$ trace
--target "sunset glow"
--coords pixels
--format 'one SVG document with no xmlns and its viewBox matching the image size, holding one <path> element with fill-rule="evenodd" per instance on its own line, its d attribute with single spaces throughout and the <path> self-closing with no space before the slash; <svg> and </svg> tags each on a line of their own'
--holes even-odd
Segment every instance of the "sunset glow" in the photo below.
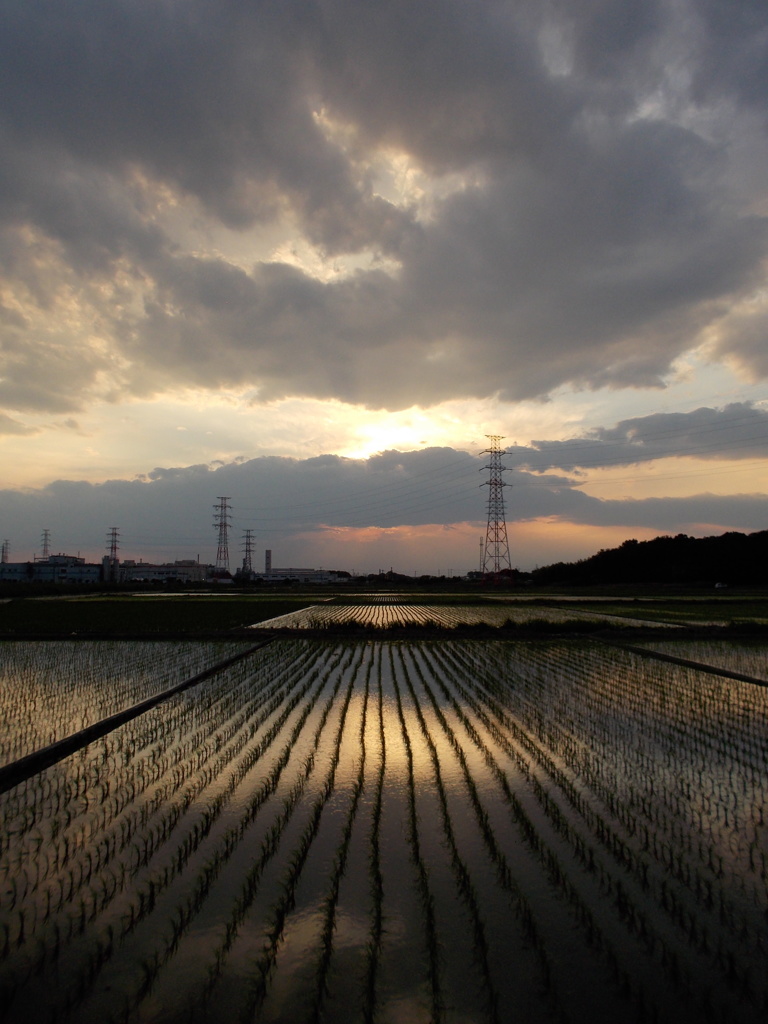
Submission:
<svg viewBox="0 0 768 1024">
<path fill-rule="evenodd" d="M 65 19 L 50 1 L 10 4 L 3 27 L 4 201 L 0 215 L 0 455 L 5 469 L 0 528 L 16 558 L 32 559 L 47 528 L 57 549 L 102 555 L 107 525 L 119 523 L 126 555 L 212 558 L 211 506 L 219 493 L 232 494 L 233 530 L 253 529 L 260 548 L 281 546 L 286 561 L 372 571 L 391 565 L 404 572 L 470 571 L 486 516 L 483 451 L 491 434 L 509 450 L 506 505 L 514 561 L 522 566 L 580 556 L 629 536 L 762 529 L 768 519 L 767 211 L 764 64 L 758 44 L 768 14 L 720 17 L 720 4 L 657 3 L 652 18 L 632 14 L 617 0 L 596 16 L 589 5 L 494 5 L 474 10 L 469 33 L 465 4 L 384 5 L 285 3 L 269 14 L 237 0 L 224 12 L 202 0 L 170 6 L 159 19 L 152 5 L 79 4 Z"/>
</svg>

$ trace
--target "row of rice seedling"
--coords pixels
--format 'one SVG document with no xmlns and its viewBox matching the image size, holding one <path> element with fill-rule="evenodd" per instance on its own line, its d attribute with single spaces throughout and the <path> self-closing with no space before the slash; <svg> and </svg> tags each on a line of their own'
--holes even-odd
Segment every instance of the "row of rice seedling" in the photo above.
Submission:
<svg viewBox="0 0 768 1024">
<path fill-rule="evenodd" d="M 347 625 L 384 629 L 399 627 L 408 624 L 430 624 L 437 621 L 430 613 L 431 609 L 387 602 L 378 604 L 374 603 L 358 606 L 318 605 L 256 624 L 259 629 L 326 629 Z"/>
<path fill-rule="evenodd" d="M 319 911 L 313 920 L 319 960 L 323 955 L 320 905 L 327 909 L 326 871 L 329 860 L 338 856 L 358 803 L 347 806 L 348 792 L 336 791 L 336 778 L 342 756 L 346 759 L 345 777 L 351 777 L 349 760 L 360 752 L 356 743 L 344 753 L 343 742 L 354 684 L 364 651 L 339 648 L 331 657 L 337 658 L 343 649 L 345 658 L 337 664 L 338 673 L 327 707 L 333 707 L 332 715 L 322 714 L 311 736 L 310 756 L 303 759 L 292 754 L 286 770 L 284 799 L 276 794 L 271 806 L 265 805 L 255 827 L 266 834 L 258 858 L 246 867 L 244 882 L 237 879 L 238 864 L 234 864 L 230 886 L 236 898 L 223 897 L 223 902 L 232 902 L 231 911 L 217 907 L 216 914 L 227 922 L 216 943 L 215 968 L 208 972 L 208 983 L 194 1006 L 195 1018 L 221 1020 L 222 1004 L 236 1003 L 239 1012 L 263 1012 L 262 1004 L 276 975 L 280 977 L 280 956 L 292 927 L 291 914 L 303 885 L 312 888 L 319 879 L 320 888 L 313 897 Z M 301 987 L 306 999 L 320 997 L 314 983 Z M 290 746 L 295 749 L 302 738 L 294 732 Z M 324 869 L 318 873 L 314 867 L 315 859 L 320 859 Z M 326 814 L 329 805 L 340 814 Z M 319 843 L 323 852 L 315 854 Z"/>
<path fill-rule="evenodd" d="M 341 742 L 354 682 L 350 679 L 346 686 L 333 742 L 333 750 L 318 793 L 315 797 L 303 828 L 292 851 L 277 900 L 271 910 L 266 940 L 255 964 L 247 1008 L 248 1015 L 257 1013 L 262 1006 L 284 936 L 288 916 L 296 908 L 297 890 L 313 844 L 318 835 L 323 814 L 334 792 Z M 315 732 L 315 744 L 319 741 L 326 721 L 323 717 Z M 332 699 L 337 698 L 338 686 L 333 692 Z"/>
<path fill-rule="evenodd" d="M 440 951 L 434 892 L 430 881 L 427 863 L 422 853 L 417 798 L 416 776 L 414 760 L 414 747 L 410 738 L 400 686 L 393 670 L 393 686 L 403 745 L 406 754 L 408 815 L 407 820 L 407 833 L 410 856 L 416 876 L 416 883 L 423 919 L 425 937 L 427 972 L 430 995 L 430 1013 L 433 1024 L 440 1024 L 445 1015 L 440 974 Z"/>
<path fill-rule="evenodd" d="M 651 650 L 656 651 L 712 666 L 734 673 L 748 675 L 768 682 L 768 647 L 764 642 L 756 641 L 714 640 L 679 640 L 669 641 L 656 639 L 638 644 Z"/>
<path fill-rule="evenodd" d="M 29 845 L 45 842 L 49 866 L 54 873 L 61 862 L 71 864 L 85 851 L 92 837 L 99 835 L 108 860 L 126 843 L 134 830 L 146 822 L 156 808 L 165 805 L 189 774 L 191 763 L 198 769 L 229 742 L 245 721 L 246 713 L 230 714 L 242 701 L 242 694 L 229 675 L 219 683 L 220 698 L 197 707 L 198 726 L 180 738 L 174 734 L 180 717 L 186 714 L 181 702 L 171 713 L 158 712 L 142 719 L 142 736 L 127 738 L 127 731 L 118 731 L 101 741 L 99 760 L 85 767 L 83 758 L 75 762 L 75 771 L 48 778 L 45 772 L 42 790 L 43 800 L 36 800 L 41 788 L 30 782 L 15 789 L 14 797 L 3 804 L 4 835 L 17 837 L 13 850 L 19 864 L 2 866 L 18 880 L 28 862 Z M 30 891 L 47 879 L 37 860 L 32 862 L 38 869 Z M 34 826 L 42 827 L 43 816 L 51 820 L 50 834 L 42 835 Z M 121 812 L 128 806 L 132 809 L 132 821 Z M 32 793 L 36 803 L 21 802 Z M 165 737 L 174 737 L 171 743 L 164 743 Z M 66 778 L 66 785 L 56 785 Z"/>
<path fill-rule="evenodd" d="M 563 608 L 545 606 L 510 603 L 504 605 L 458 605 L 451 608 L 440 609 L 440 623 L 450 627 L 464 625 L 487 624 L 493 626 L 513 625 L 524 626 L 534 623 L 545 623 L 554 626 L 577 623 L 583 625 L 584 629 L 616 624 L 620 617 L 593 610 L 584 610 L 570 606 Z M 644 620 L 621 616 L 620 624 L 624 626 L 647 626 Z M 666 623 L 654 623 L 658 626 L 667 627 Z"/>
<path fill-rule="evenodd" d="M 316 983 L 314 998 L 308 1019 L 318 1021 L 322 1016 L 329 990 L 328 979 L 336 932 L 342 879 L 345 874 L 349 856 L 353 829 L 358 808 L 364 788 L 366 775 L 366 750 L 365 741 L 371 672 L 373 668 L 373 660 L 369 659 L 364 677 L 357 740 L 359 747 L 358 767 L 350 786 L 349 798 L 340 839 L 334 855 L 328 887 L 321 904 L 321 926 L 319 940 L 319 951 L 315 973 Z"/>
<path fill-rule="evenodd" d="M 124 961 L 134 946 L 134 961 L 142 965 L 131 991 L 118 1000 L 122 1012 L 131 1012 L 151 998 L 151 989 L 171 968 L 173 961 L 181 955 L 191 923 L 198 920 L 208 902 L 208 892 L 220 873 L 221 864 L 236 858 L 237 848 L 233 841 L 217 844 L 213 857 L 209 856 L 195 884 L 190 885 L 189 876 L 194 873 L 195 854 L 213 840 L 213 828 L 206 822 L 209 831 L 201 830 L 200 850 L 196 851 L 194 842 L 188 842 L 171 865 L 171 871 L 160 872 L 158 861 L 169 861 L 168 846 L 173 844 L 172 832 L 153 845 L 151 835 L 136 874 L 117 895 L 118 900 L 132 903 L 123 920 L 116 918 L 114 900 L 97 907 L 95 916 L 86 915 L 83 927 L 57 939 L 56 956 L 35 963 L 26 982 L 19 975 L 17 957 L 12 974 L 16 991 L 6 991 L 11 1006 L 20 1014 L 39 1010 L 39 1000 L 51 1000 L 51 991 L 34 985 L 34 981 L 49 972 L 55 972 L 57 963 L 67 960 L 68 987 L 57 990 L 56 1012 L 60 1014 L 68 1009 L 79 1017 L 104 1010 L 102 994 L 108 990 L 110 1003 L 115 1003 L 115 985 L 106 981 L 115 974 L 121 978 L 126 970 Z M 331 789 L 326 781 L 314 803 L 312 814 L 304 805 L 304 788 L 296 783 L 311 777 L 313 758 L 305 759 L 299 779 L 294 778 L 278 819 L 267 826 L 264 818 L 271 796 L 277 796 L 275 782 L 284 766 L 295 761 L 291 753 L 299 746 L 300 734 L 312 705 L 302 697 L 300 716 L 286 740 L 283 757 L 279 759 L 269 787 L 261 792 L 257 814 L 262 828 L 267 827 L 266 840 L 256 873 L 252 865 L 246 875 L 245 888 L 235 902 L 236 915 L 232 918 L 214 960 L 219 965 L 218 972 L 226 979 L 227 963 L 239 942 L 239 936 L 261 887 L 259 883 L 270 863 L 277 869 L 288 861 L 289 879 L 287 910 L 284 899 L 282 916 L 280 902 L 267 916 L 272 920 L 284 920 L 294 896 L 295 884 L 302 875 L 297 870 L 305 861 L 314 841 L 319 810 L 326 802 Z M 379 756 L 376 761 L 375 797 L 367 815 L 364 868 L 370 879 L 370 923 L 365 931 L 368 936 L 364 975 L 360 980 L 361 1003 L 372 1015 L 377 1001 L 378 960 L 384 922 L 381 855 L 376 853 L 379 841 L 379 824 L 385 793 L 384 785 L 386 761 Z M 266 970 L 256 974 L 262 980 L 259 999 L 263 998 L 264 984 L 270 980 L 270 970 L 280 946 L 282 929 L 273 927 L 267 948 Z M 281 846 L 282 835 L 300 808 L 305 822 L 302 841 L 285 851 Z M 378 747 L 380 754 L 384 751 L 385 704 L 381 696 L 381 681 L 379 677 L 377 709 L 374 719 L 378 726 Z M 338 686 L 329 692 L 326 709 L 336 705 Z M 307 667 L 296 664 L 299 679 L 304 681 Z M 191 891 L 192 900 L 180 900 L 180 890 Z M 243 820 L 234 834 L 230 826 L 228 837 L 241 834 Z M 328 714 L 321 716 L 317 729 L 321 729 L 328 718 Z M 211 991 L 214 1002 L 221 985 L 214 985 Z M 364 787 L 358 774 L 357 792 L 362 795 Z M 183 860 L 183 871 L 174 873 L 173 867 Z M 349 822 L 356 819 L 348 817 L 345 832 L 351 837 Z M 158 928 L 158 916 L 162 923 L 164 912 L 167 916 L 165 924 Z M 281 726 L 278 735 L 285 736 L 285 727 Z M 358 676 L 351 669 L 350 682 Z M 336 735 L 341 738 L 342 720 Z M 11 953 L 20 953 L 21 943 Z M 252 805 L 246 808 L 246 814 L 252 813 Z M 148 930 L 156 937 L 148 938 Z M 204 1005 L 212 1006 L 210 998 Z M 143 824 L 150 826 L 149 818 Z"/>
<path fill-rule="evenodd" d="M 617 623 L 617 617 L 590 611 L 510 604 L 504 605 L 477 604 L 473 605 L 413 605 L 394 600 L 356 605 L 317 605 L 255 624 L 260 629 L 306 629 L 323 630 L 351 625 L 376 629 L 390 629 L 411 626 L 437 627 L 451 629 L 467 626 L 487 625 L 493 627 L 545 624 L 554 626 L 577 623 L 586 629 Z M 643 621 L 622 617 L 621 625 L 639 626 L 648 625 Z"/>
<path fill-rule="evenodd" d="M 137 644 L 80 641 L 44 642 L 4 642 L 0 648 L 0 764 L 9 763 L 167 688 L 225 658 L 243 647 L 242 643 L 209 643 L 187 644 L 156 642 Z"/>
<path fill-rule="evenodd" d="M 747 599 L 730 600 L 716 597 L 702 598 L 691 597 L 678 599 L 636 599 L 614 602 L 609 599 L 599 600 L 599 609 L 605 613 L 622 618 L 628 614 L 653 624 L 673 623 L 685 626 L 731 627 L 765 625 L 768 621 L 765 616 L 766 610 L 764 602 Z M 589 606 L 596 599 L 584 599 L 583 604 Z"/>
<path fill-rule="evenodd" d="M 620 969 L 615 954 L 588 903 L 581 897 L 573 882 L 575 865 L 557 844 L 557 834 L 552 834 L 551 807 L 535 776 L 535 760 L 519 741 L 521 734 L 508 720 L 500 731 L 457 678 L 452 679 L 456 689 L 446 685 L 443 670 L 437 672 L 429 657 L 434 645 L 414 651 L 415 668 L 434 711 L 458 758 L 489 862 L 482 875 L 494 873 L 510 911 L 518 920 L 527 945 L 535 951 L 543 986 L 556 1018 L 564 1012 L 561 993 L 568 991 L 573 1002 L 575 978 L 562 975 L 559 960 L 568 963 L 567 938 L 575 923 L 563 923 L 562 914 L 571 915 L 584 930 L 584 939 L 603 956 L 603 962 L 593 953 L 589 991 L 601 990 L 605 1008 L 618 998 L 619 991 L 632 992 L 635 1010 L 639 1004 L 628 971 Z M 548 885 L 562 904 L 553 935 L 552 922 L 542 918 L 526 895 L 528 889 L 539 892 Z M 589 1010 L 589 997 L 582 992 L 581 1015 Z M 546 814 L 542 817 L 541 808 L 531 797 L 538 797 Z M 583 959 L 579 966 L 579 975 L 586 974 Z M 485 793 L 495 790 L 495 798 L 489 801 Z M 448 719 L 453 713 L 457 723 L 452 726 Z M 506 844 L 497 835 L 506 837 Z"/>
<path fill-rule="evenodd" d="M 0 1018 L 6 1020 L 113 1021 L 414 1021 L 576 1021 L 586 1017 L 667 1021 L 719 1020 L 747 1024 L 765 1019 L 768 960 L 761 936 L 768 900 L 765 878 L 766 691 L 584 642 L 322 642 L 279 640 L 0 798 L 5 829 L 0 861 L 0 890 L 10 896 L 1 913 Z"/>
<path fill-rule="evenodd" d="M 736 718 L 721 733 L 725 710 L 734 703 L 731 688 L 695 673 L 690 684 L 666 666 L 638 666 L 585 649 L 540 647 L 521 658 L 524 648 L 516 648 L 511 670 L 516 683 L 508 689 L 499 683 L 499 666 L 491 683 L 542 749 L 556 752 L 561 762 L 548 769 L 558 788 L 586 818 L 591 831 L 612 854 L 622 875 L 629 869 L 638 877 L 640 889 L 654 896 L 654 923 L 666 914 L 690 941 L 679 948 L 676 963 L 687 957 L 693 945 L 704 946 L 703 964 L 691 966 L 691 975 L 711 982 L 708 970 L 729 963 L 729 986 L 747 999 L 765 1000 L 764 986 L 753 962 L 766 901 L 765 858 L 756 853 L 765 843 L 761 809 L 765 798 L 765 770 L 759 773 L 753 759 L 757 751 Z M 765 694 L 761 689 L 740 689 L 740 712 L 747 712 L 765 736 Z M 694 717 L 687 705 L 695 698 L 699 707 Z M 657 944 L 669 959 L 669 942 Z M 623 910 L 627 914 L 626 895 L 622 890 Z M 590 803 L 584 806 L 585 784 Z"/>
<path fill-rule="evenodd" d="M 222 775 L 236 758 L 236 766 L 227 783 L 234 783 L 256 765 L 267 743 L 253 743 L 271 720 L 287 714 L 304 700 L 303 687 L 294 701 L 289 695 L 297 680 L 285 684 L 283 666 L 267 658 L 273 678 L 256 687 L 243 666 L 235 666 L 223 677 L 209 683 L 202 694 L 183 694 L 114 734 L 81 757 L 68 759 L 43 774 L 53 780 L 48 801 L 38 800 L 39 780 L 21 785 L 0 800 L 6 843 L 0 859 L 0 875 L 14 888 L 14 901 L 4 907 L 3 924 L 6 953 L 18 949 L 25 969 L 10 955 L 4 964 L 3 983 L 7 993 L 51 958 L 55 960 L 62 943 L 68 943 L 71 974 L 76 977 L 72 938 L 86 930 L 80 918 L 73 920 L 72 908 L 88 903 L 86 922 L 98 915 L 111 946 L 114 936 L 129 934 L 173 878 L 185 874 L 188 861 L 212 827 L 231 793 L 232 785 L 222 785 Z M 100 803 L 101 787 L 108 778 L 114 797 L 127 792 L 130 798 L 123 804 Z M 46 932 L 36 946 L 45 956 L 30 957 L 30 931 L 38 927 Z M 232 709 L 240 706 L 237 734 L 226 738 Z M 91 928 L 82 952 L 90 971 L 94 944 Z M 56 855 L 45 860 L 51 877 L 42 875 L 40 851 L 52 848 Z M 62 892 L 51 915 L 46 889 Z M 115 743 L 116 762 L 111 763 L 103 757 L 111 742 Z M 97 905 L 93 892 L 108 891 L 109 899 Z M 163 848 L 165 864 L 159 870 L 157 853 Z M 115 810 L 114 821 L 104 819 Z"/>
<path fill-rule="evenodd" d="M 184 964 L 200 955 L 197 935 L 209 920 L 214 922 L 209 950 L 210 958 L 206 972 L 191 971 L 204 986 L 189 994 L 197 1010 L 210 1004 L 210 991 L 217 992 L 217 980 L 227 988 L 227 965 L 239 955 L 240 933 L 245 930 L 266 877 L 269 892 L 279 883 L 275 873 L 282 871 L 284 833 L 294 827 L 305 805 L 304 798 L 316 766 L 315 749 L 330 712 L 335 708 L 341 673 L 347 669 L 338 651 L 332 659 L 313 659 L 311 671 L 289 660 L 288 672 L 294 676 L 292 696 L 250 752 L 260 755 L 255 760 L 249 757 L 249 770 L 240 777 L 223 812 L 205 837 L 184 873 L 165 894 L 161 910 L 171 921 L 171 926 L 160 930 L 150 925 L 132 937 L 124 952 L 134 958 L 132 982 L 123 995 L 123 1011 L 128 1014 L 146 1000 L 148 986 L 155 986 L 177 1000 L 180 986 L 189 986 Z M 88 1001 L 95 1018 L 109 1010 L 116 975 L 126 985 L 123 960 L 113 966 L 99 993 Z M 319 725 L 313 730 L 310 725 L 319 712 Z"/>
<path fill-rule="evenodd" d="M 369 842 L 370 890 L 371 914 L 369 936 L 367 941 L 364 992 L 362 1015 L 366 1024 L 372 1024 L 376 1005 L 376 983 L 382 947 L 384 887 L 381 866 L 380 832 L 386 763 L 387 742 L 384 726 L 384 710 L 380 671 L 378 677 L 378 701 L 377 712 L 379 757 L 373 796 Z"/>
<path fill-rule="evenodd" d="M 496 984 L 490 969 L 488 944 L 485 925 L 481 912 L 474 879 L 458 846 L 453 817 L 449 807 L 448 794 L 437 746 L 421 705 L 410 678 L 405 674 L 405 682 L 413 702 L 413 710 L 432 764 L 435 788 L 439 802 L 443 839 L 449 854 L 456 889 L 464 904 L 470 922 L 473 941 L 473 958 L 478 967 L 482 981 L 480 988 L 485 1000 L 484 1011 L 490 1021 L 499 1021 L 499 998 Z"/>
</svg>

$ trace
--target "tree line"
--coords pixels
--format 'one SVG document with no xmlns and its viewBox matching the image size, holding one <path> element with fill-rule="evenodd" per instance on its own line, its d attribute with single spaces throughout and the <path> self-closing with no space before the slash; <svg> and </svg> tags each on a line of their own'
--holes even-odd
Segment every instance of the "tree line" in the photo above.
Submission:
<svg viewBox="0 0 768 1024">
<path fill-rule="evenodd" d="M 627 539 L 618 548 L 602 549 L 588 558 L 569 563 L 560 562 L 535 569 L 530 575 L 535 584 L 567 584 L 580 585 L 614 583 L 725 584 L 760 584 L 766 581 L 766 566 L 768 562 L 768 530 L 752 533 L 728 532 L 718 536 L 695 538 L 682 533 L 675 536 L 664 535 L 645 541 Z"/>
</svg>

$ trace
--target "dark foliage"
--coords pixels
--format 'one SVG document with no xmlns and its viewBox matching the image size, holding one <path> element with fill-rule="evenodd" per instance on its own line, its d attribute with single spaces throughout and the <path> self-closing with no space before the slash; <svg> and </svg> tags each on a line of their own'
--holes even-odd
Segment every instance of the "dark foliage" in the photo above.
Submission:
<svg viewBox="0 0 768 1024">
<path fill-rule="evenodd" d="M 719 536 L 695 538 L 682 534 L 658 537 L 648 541 L 626 540 L 618 548 L 602 550 L 589 558 L 571 563 L 557 563 L 537 569 L 532 574 L 535 583 L 539 585 L 561 584 L 582 585 L 621 583 L 646 584 L 727 584 L 752 585 L 765 583 L 768 552 L 768 530 L 750 534 L 729 532 Z"/>
</svg>

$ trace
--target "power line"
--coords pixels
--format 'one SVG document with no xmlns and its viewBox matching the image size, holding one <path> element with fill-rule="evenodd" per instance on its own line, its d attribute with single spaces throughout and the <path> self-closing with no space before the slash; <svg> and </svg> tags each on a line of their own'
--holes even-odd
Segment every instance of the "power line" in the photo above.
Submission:
<svg viewBox="0 0 768 1024">
<path fill-rule="evenodd" d="M 275 525 L 287 525 L 286 513 L 311 513 L 310 517 L 291 521 L 291 529 L 314 527 L 320 522 L 335 523 L 351 528 L 379 525 L 396 512 L 399 522 L 406 516 L 411 516 L 434 509 L 439 512 L 443 503 L 453 502 L 464 476 L 458 469 L 474 469 L 471 458 L 452 461 L 438 469 L 441 474 L 452 473 L 450 479 L 434 480 L 432 487 L 422 488 L 417 478 L 386 487 L 386 494 L 372 498 L 370 492 L 362 500 L 332 500 L 297 503 L 293 502 L 252 508 L 261 515 L 234 517 L 239 524 L 246 524 L 259 533 L 274 531 Z M 700 453 L 692 448 L 660 454 L 647 453 L 638 463 L 648 465 L 669 458 L 692 457 Z M 600 465 L 579 467 L 587 471 L 632 464 L 628 458 L 603 460 Z M 710 475 L 705 471 L 679 472 L 669 474 L 669 478 Z M 743 467 L 718 469 L 718 475 L 742 471 Z M 573 481 L 572 486 L 581 488 L 590 482 L 586 479 Z M 595 485 L 609 485 L 608 481 L 596 481 Z M 704 451 L 713 452 L 716 448 L 709 445 Z M 470 482 L 470 475 L 466 472 L 466 481 Z M 633 476 L 619 479 L 633 480 Z M 760 464 L 751 459 L 750 464 Z M 410 500 L 403 500 L 410 493 Z"/>
<path fill-rule="evenodd" d="M 467 459 L 475 460 L 473 456 L 467 455 L 466 457 L 424 472 L 419 472 L 406 481 L 395 484 L 387 482 L 387 493 L 390 498 L 396 498 L 398 493 L 411 491 L 417 483 L 423 493 L 423 479 L 435 473 L 454 469 L 460 465 L 474 470 L 474 465 L 470 466 Z M 306 508 L 315 511 L 323 508 L 323 504 L 315 501 L 299 502 L 293 502 L 277 505 L 249 506 L 238 503 L 238 510 L 254 512 L 274 511 L 279 513 L 288 508 L 295 510 Z M 366 497 L 361 506 L 363 509 L 371 507 L 370 500 L 370 481 L 365 481 L 360 483 L 361 490 L 365 490 Z M 350 506 L 349 501 L 345 500 L 344 507 L 354 510 L 355 506 Z M 455 476 L 446 483 L 453 487 L 455 481 Z M 329 507 L 337 507 L 335 503 Z"/>
<path fill-rule="evenodd" d="M 239 504 L 236 522 L 248 525 L 259 532 L 265 532 L 286 521 L 286 512 L 294 516 L 309 511 L 313 526 L 319 521 L 340 522 L 352 526 L 373 525 L 389 518 L 388 513 L 396 511 L 399 515 L 411 515 L 439 507 L 440 503 L 454 498 L 462 476 L 457 470 L 473 468 L 474 456 L 467 456 L 420 471 L 413 461 L 407 464 L 408 478 L 392 480 L 393 474 L 387 473 L 386 493 L 371 497 L 372 485 L 377 474 L 368 468 L 365 481 L 340 481 L 340 485 L 350 482 L 352 491 L 365 489 L 365 494 L 351 495 L 343 500 L 331 499 L 253 506 Z M 554 442 L 555 452 L 544 448 L 511 453 L 533 473 L 544 473 L 549 469 L 570 472 L 561 465 L 572 453 L 589 451 L 600 460 L 598 465 L 589 465 L 587 460 L 573 467 L 586 470 L 653 462 L 672 457 L 689 457 L 750 448 L 768 440 L 760 435 L 751 435 L 735 444 L 732 440 L 658 452 L 641 448 L 627 450 L 633 441 L 629 438 L 616 441 L 590 440 Z M 755 414 L 739 415 L 697 428 L 697 435 L 717 433 L 754 421 Z M 657 432 L 642 442 L 643 446 L 681 434 L 682 430 L 677 427 Z M 623 449 L 623 453 L 613 458 L 600 457 L 605 453 Z M 536 469 L 537 460 L 548 460 L 546 468 Z M 425 479 L 433 485 L 425 486 Z M 293 521 L 293 527 L 302 525 Z"/>
<path fill-rule="evenodd" d="M 311 511 L 313 523 L 319 519 L 340 517 L 347 521 L 359 514 L 364 516 L 371 512 L 381 514 L 391 510 L 411 513 L 437 506 L 440 502 L 454 497 L 459 477 L 455 472 L 449 481 L 437 482 L 437 486 L 424 489 L 418 477 L 396 487 L 386 485 L 386 495 L 372 499 L 369 489 L 364 500 L 355 502 L 348 499 L 339 500 L 296 503 L 292 502 L 283 504 L 251 508 L 255 512 L 270 512 L 275 514 L 249 517 L 237 516 L 236 521 L 243 523 L 264 522 L 285 522 L 285 512 Z M 466 460 L 451 463 L 450 469 L 454 469 L 460 465 L 474 471 L 476 467 Z M 399 494 L 413 494 L 415 500 L 426 497 L 427 501 L 417 500 L 404 503 Z M 467 472 L 467 483 L 472 478 Z M 238 503 L 238 510 L 244 507 Z"/>
</svg>

